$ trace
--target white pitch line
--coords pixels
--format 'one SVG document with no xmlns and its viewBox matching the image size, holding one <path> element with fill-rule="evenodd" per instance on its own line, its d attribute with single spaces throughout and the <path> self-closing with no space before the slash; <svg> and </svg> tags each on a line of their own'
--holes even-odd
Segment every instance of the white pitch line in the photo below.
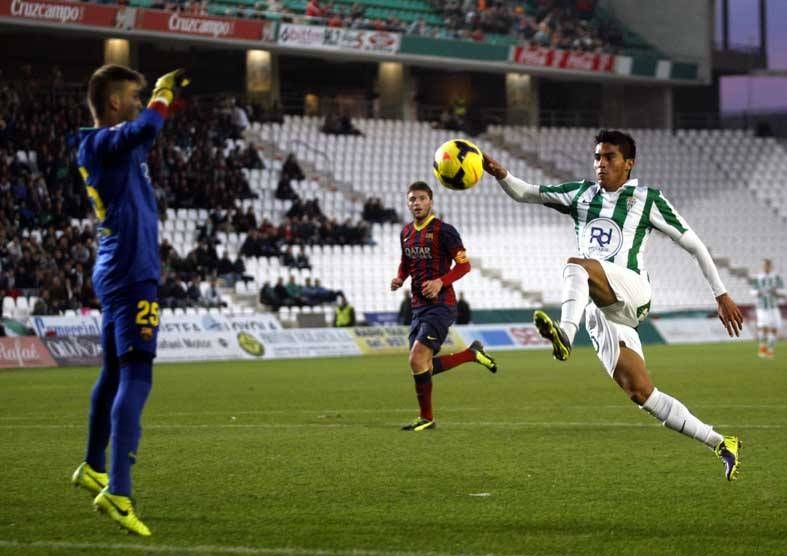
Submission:
<svg viewBox="0 0 787 556">
<path fill-rule="evenodd" d="M 496 428 L 578 428 L 582 429 L 597 428 L 656 428 L 662 426 L 657 423 L 611 422 L 565 422 L 497 421 L 455 422 L 449 420 L 440 425 L 443 428 L 485 427 Z M 215 424 L 150 424 L 143 426 L 145 430 L 166 429 L 228 429 L 232 428 L 263 429 L 314 428 L 320 429 L 331 428 L 354 428 L 371 426 L 398 427 L 401 423 L 387 423 L 255 423 L 241 424 L 237 423 Z M 0 425 L 0 430 L 31 429 L 79 429 L 84 428 L 86 424 L 53 424 L 49 425 L 29 424 Z M 782 429 L 787 428 L 787 423 L 775 424 L 714 424 L 717 428 L 738 429 Z"/>
<path fill-rule="evenodd" d="M 195 411 L 158 413 L 154 411 L 149 412 L 150 417 L 163 418 L 183 416 L 234 415 L 290 415 L 295 414 L 338 415 L 401 413 L 411 413 L 414 408 L 347 408 L 343 409 L 300 409 L 225 411 Z M 570 405 L 550 404 L 536 404 L 528 403 L 516 409 L 523 411 L 534 408 L 558 409 L 562 410 L 589 409 L 597 410 L 602 409 L 616 410 L 621 409 L 631 409 L 632 404 L 583 405 L 577 404 Z M 787 400 L 782 404 L 692 404 L 692 408 L 711 409 L 787 409 Z M 64 420 L 74 416 L 42 416 L 39 411 L 5 416 L 0 416 L 0 421 L 49 420 Z M 506 411 L 510 413 L 510 409 L 501 410 L 490 407 L 453 407 L 443 410 L 453 414 L 464 412 L 485 412 Z"/>
<path fill-rule="evenodd" d="M 432 552 L 414 552 L 389 550 L 349 549 L 343 550 L 325 549 L 258 547 L 226 546 L 194 545 L 164 545 L 148 544 L 143 541 L 138 544 L 126 543 L 104 543 L 82 542 L 52 541 L 35 541 L 27 543 L 16 541 L 6 541 L 0 540 L 0 548 L 11 548 L 15 551 L 34 550 L 42 549 L 68 551 L 100 550 L 107 551 L 133 551 L 147 553 L 203 554 L 229 554 L 279 556 L 450 556 L 450 553 Z M 492 552 L 477 556 L 495 556 Z"/>
</svg>

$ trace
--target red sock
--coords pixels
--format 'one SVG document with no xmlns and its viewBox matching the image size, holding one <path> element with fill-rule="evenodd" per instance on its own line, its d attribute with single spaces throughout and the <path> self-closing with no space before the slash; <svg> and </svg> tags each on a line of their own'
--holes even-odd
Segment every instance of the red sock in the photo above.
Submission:
<svg viewBox="0 0 787 556">
<path fill-rule="evenodd" d="M 464 351 L 456 353 L 433 358 L 433 374 L 437 374 L 451 369 L 459 365 L 469 362 L 475 361 L 475 352 L 469 349 L 464 350 Z"/>
<path fill-rule="evenodd" d="M 432 387 L 431 372 L 428 371 L 414 376 L 416 392 L 420 410 L 420 416 L 425 419 L 429 420 L 433 420 L 432 401 L 431 397 L 432 391 Z"/>
</svg>

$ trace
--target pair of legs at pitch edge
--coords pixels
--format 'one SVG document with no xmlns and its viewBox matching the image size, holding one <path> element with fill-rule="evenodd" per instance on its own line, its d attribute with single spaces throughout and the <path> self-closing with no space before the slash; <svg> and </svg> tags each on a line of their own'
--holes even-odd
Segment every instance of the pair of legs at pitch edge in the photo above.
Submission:
<svg viewBox="0 0 787 556">
<path fill-rule="evenodd" d="M 634 328 L 609 321 L 600 309 L 619 303 L 618 297 L 612 287 L 600 262 L 592 259 L 570 258 L 563 271 L 564 285 L 560 324 L 553 322 L 547 314 L 541 311 L 535 313 L 535 323 L 541 335 L 552 343 L 554 357 L 561 361 L 567 360 L 583 313 L 587 307 L 586 323 L 600 358 L 613 379 L 633 402 L 663 423 L 666 427 L 699 441 L 711 448 L 724 463 L 726 479 L 731 481 L 736 478 L 740 462 L 739 451 L 741 444 L 737 437 L 720 435 L 690 412 L 683 403 L 654 387 L 643 358 L 638 336 Z M 591 300 L 595 306 L 588 305 Z"/>
<path fill-rule="evenodd" d="M 435 356 L 435 352 L 432 348 L 416 339 L 412 345 L 409 357 L 409 363 L 413 375 L 420 412 L 419 416 L 411 423 L 402 427 L 402 430 L 415 431 L 431 430 L 437 426 L 433 416 L 432 401 L 432 376 L 449 370 L 459 365 L 469 362 L 475 362 L 483 366 L 492 373 L 497 373 L 497 367 L 495 361 L 485 352 L 482 343 L 476 340 L 465 350 L 452 354 L 441 356 Z"/>
<path fill-rule="evenodd" d="M 758 357 L 770 359 L 774 359 L 775 355 L 775 348 L 778 337 L 778 328 L 763 327 L 757 328 L 759 346 L 758 353 Z"/>
<path fill-rule="evenodd" d="M 135 462 L 137 449 L 141 433 L 140 420 L 141 414 L 152 385 L 152 356 L 144 352 L 132 352 L 119 359 L 113 352 L 114 345 L 107 344 L 110 349 L 104 355 L 104 365 L 92 392 L 87 448 L 85 460 L 72 475 L 72 484 L 87 491 L 94 497 L 93 504 L 95 510 L 106 514 L 129 532 L 142 536 L 150 536 L 151 532 L 136 514 L 131 496 L 131 465 Z M 106 450 L 111 437 L 111 472 L 106 471 Z"/>
</svg>

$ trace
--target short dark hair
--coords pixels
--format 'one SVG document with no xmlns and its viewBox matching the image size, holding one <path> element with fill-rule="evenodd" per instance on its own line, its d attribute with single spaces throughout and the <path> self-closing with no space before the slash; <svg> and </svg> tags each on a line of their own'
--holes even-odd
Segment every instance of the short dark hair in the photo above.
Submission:
<svg viewBox="0 0 787 556">
<path fill-rule="evenodd" d="M 98 118 L 102 118 L 105 116 L 107 100 L 111 94 L 115 93 L 124 82 L 130 81 L 135 82 L 144 87 L 146 83 L 144 76 L 140 73 L 125 66 L 114 64 L 107 64 L 97 69 L 90 78 L 88 85 L 87 101 L 92 113 Z"/>
<path fill-rule="evenodd" d="M 636 159 L 636 144 L 634 140 L 629 134 L 616 130 L 601 129 L 595 137 L 595 144 L 606 143 L 618 146 L 624 159 Z"/>
<path fill-rule="evenodd" d="M 411 184 L 408 188 L 408 193 L 415 191 L 423 191 L 427 193 L 430 199 L 433 199 L 433 191 L 426 182 L 420 181 L 416 181 Z"/>
</svg>

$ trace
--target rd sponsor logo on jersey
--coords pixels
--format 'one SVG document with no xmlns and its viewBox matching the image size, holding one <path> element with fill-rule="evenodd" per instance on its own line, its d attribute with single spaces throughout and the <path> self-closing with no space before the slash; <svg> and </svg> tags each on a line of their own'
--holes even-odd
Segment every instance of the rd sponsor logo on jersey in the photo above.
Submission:
<svg viewBox="0 0 787 556">
<path fill-rule="evenodd" d="M 621 250 L 623 238 L 621 229 L 614 221 L 608 218 L 596 218 L 585 225 L 580 237 L 580 247 L 582 255 L 588 258 L 602 260 L 606 260 L 615 256 Z"/>
</svg>

